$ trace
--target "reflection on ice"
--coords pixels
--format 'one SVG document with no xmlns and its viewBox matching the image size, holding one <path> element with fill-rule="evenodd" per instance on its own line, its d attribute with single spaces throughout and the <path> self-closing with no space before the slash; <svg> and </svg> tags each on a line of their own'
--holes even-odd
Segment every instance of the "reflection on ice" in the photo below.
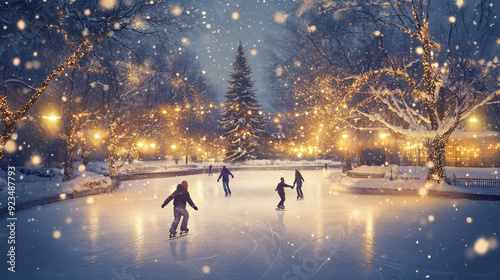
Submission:
<svg viewBox="0 0 500 280">
<path fill-rule="evenodd" d="M 375 236 L 374 221 L 373 213 L 370 209 L 366 214 L 366 219 L 365 230 L 364 241 L 365 261 L 366 263 L 371 265 L 374 252 L 373 248 Z"/>
<path fill-rule="evenodd" d="M 169 241 L 170 249 L 172 256 L 175 260 L 180 260 L 182 261 L 187 260 L 187 255 L 186 251 L 187 239 L 183 239 L 179 241 L 175 240 L 173 240 Z M 180 243 L 179 247 L 178 244 L 178 243 Z"/>
<path fill-rule="evenodd" d="M 96 246 L 97 238 L 98 238 L 99 224 L 99 216 L 98 212 L 96 208 L 98 206 L 91 206 L 87 208 L 88 210 L 88 235 L 92 246 Z"/>
<path fill-rule="evenodd" d="M 142 256 L 144 252 L 144 238 L 145 240 L 144 231 L 144 220 L 142 216 L 143 215 L 137 215 L 134 217 L 134 221 L 135 229 L 134 234 L 135 241 L 134 246 L 136 253 L 135 261 L 139 261 L 142 260 Z"/>
</svg>

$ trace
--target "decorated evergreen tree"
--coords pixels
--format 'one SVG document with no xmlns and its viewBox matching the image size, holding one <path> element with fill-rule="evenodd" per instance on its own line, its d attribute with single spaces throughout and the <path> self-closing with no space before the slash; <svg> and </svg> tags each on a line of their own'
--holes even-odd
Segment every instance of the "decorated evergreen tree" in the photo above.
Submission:
<svg viewBox="0 0 500 280">
<path fill-rule="evenodd" d="M 225 157 L 226 161 L 241 161 L 255 158 L 256 149 L 259 145 L 260 140 L 265 127 L 264 118 L 262 114 L 261 107 L 255 96 L 253 87 L 254 83 L 251 79 L 251 71 L 244 53 L 244 49 L 240 42 L 238 46 L 236 54 L 228 90 L 226 93 L 226 103 L 224 107 L 224 114 L 223 118 L 220 122 L 224 129 L 224 137 L 226 141 L 226 153 Z"/>
</svg>

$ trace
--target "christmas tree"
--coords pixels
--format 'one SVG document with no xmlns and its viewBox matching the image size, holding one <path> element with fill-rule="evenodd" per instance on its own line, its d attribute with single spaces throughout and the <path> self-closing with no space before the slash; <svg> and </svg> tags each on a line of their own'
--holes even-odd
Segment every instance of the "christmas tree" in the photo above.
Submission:
<svg viewBox="0 0 500 280">
<path fill-rule="evenodd" d="M 260 105 L 255 96 L 253 87 L 254 83 L 251 79 L 251 71 L 244 53 L 244 49 L 240 42 L 238 46 L 236 54 L 228 90 L 226 93 L 226 103 L 224 107 L 224 114 L 223 118 L 220 122 L 224 129 L 224 137 L 226 141 L 226 152 L 225 157 L 226 161 L 241 161 L 255 158 L 256 150 L 265 127 L 263 115 Z"/>
</svg>

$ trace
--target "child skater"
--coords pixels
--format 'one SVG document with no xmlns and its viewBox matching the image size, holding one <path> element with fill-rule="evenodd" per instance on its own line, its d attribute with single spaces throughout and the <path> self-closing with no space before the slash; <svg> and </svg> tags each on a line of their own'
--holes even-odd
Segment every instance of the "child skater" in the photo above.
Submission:
<svg viewBox="0 0 500 280">
<path fill-rule="evenodd" d="M 284 203 L 285 199 L 285 193 L 284 188 L 287 187 L 294 189 L 293 188 L 295 187 L 286 184 L 283 177 L 280 178 L 281 182 L 278 184 L 276 189 L 274 190 L 277 191 L 281 199 L 278 205 L 277 206 L 276 210 L 279 211 L 279 210 L 284 211 L 285 209 Z"/>
<path fill-rule="evenodd" d="M 177 190 L 172 193 L 164 202 L 161 206 L 163 209 L 173 198 L 174 202 L 174 220 L 171 225 L 169 238 L 172 238 L 176 236 L 176 231 L 182 215 L 183 219 L 181 226 L 181 235 L 187 234 L 189 230 L 187 226 L 189 218 L 189 214 L 186 208 L 186 201 L 194 209 L 197 211 L 198 207 L 194 204 L 190 197 L 188 190 L 188 181 L 182 181 L 182 183 L 177 186 Z"/>
<path fill-rule="evenodd" d="M 301 174 L 298 170 L 295 170 L 295 180 L 293 184 L 294 187 L 296 183 L 297 185 L 297 199 L 303 199 L 303 193 L 301 187 L 302 189 L 302 183 L 305 182 L 305 181 Z"/>
</svg>

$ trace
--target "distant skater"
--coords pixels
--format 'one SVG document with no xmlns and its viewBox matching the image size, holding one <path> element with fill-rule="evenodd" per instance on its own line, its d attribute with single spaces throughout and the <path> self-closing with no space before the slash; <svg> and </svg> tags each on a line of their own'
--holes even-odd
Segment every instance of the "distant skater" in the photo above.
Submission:
<svg viewBox="0 0 500 280">
<path fill-rule="evenodd" d="M 217 180 L 218 183 L 220 179 L 222 176 L 223 183 L 223 187 L 225 192 L 225 196 L 231 195 L 231 191 L 229 187 L 229 176 L 230 174 L 232 178 L 234 178 L 233 174 L 225 167 L 227 166 L 223 166 L 223 168 L 219 176 Z"/>
<path fill-rule="evenodd" d="M 305 181 L 301 174 L 298 170 L 295 170 L 295 180 L 293 184 L 293 186 L 297 185 L 297 199 L 303 199 L 303 193 L 301 187 L 302 189 L 302 183 L 305 182 Z"/>
<path fill-rule="evenodd" d="M 287 187 L 294 189 L 293 188 L 295 187 L 286 184 L 284 179 L 285 178 L 281 177 L 280 182 L 275 190 L 276 191 L 278 191 L 278 193 L 281 199 L 278 205 L 277 206 L 276 210 L 285 210 L 284 202 L 285 200 L 285 193 L 284 188 Z"/>
<path fill-rule="evenodd" d="M 213 176 L 212 169 L 212 165 L 209 166 L 208 176 Z"/>
<path fill-rule="evenodd" d="M 197 211 L 198 207 L 194 204 L 187 190 L 188 188 L 188 181 L 182 181 L 182 183 L 177 185 L 177 190 L 172 193 L 164 202 L 161 206 L 163 209 L 173 198 L 174 210 L 174 220 L 171 225 L 169 238 L 172 238 L 176 236 L 176 231 L 182 215 L 183 219 L 180 229 L 181 229 L 181 235 L 187 234 L 189 230 L 187 226 L 189 218 L 189 214 L 186 208 L 186 201 L 194 209 Z"/>
</svg>

